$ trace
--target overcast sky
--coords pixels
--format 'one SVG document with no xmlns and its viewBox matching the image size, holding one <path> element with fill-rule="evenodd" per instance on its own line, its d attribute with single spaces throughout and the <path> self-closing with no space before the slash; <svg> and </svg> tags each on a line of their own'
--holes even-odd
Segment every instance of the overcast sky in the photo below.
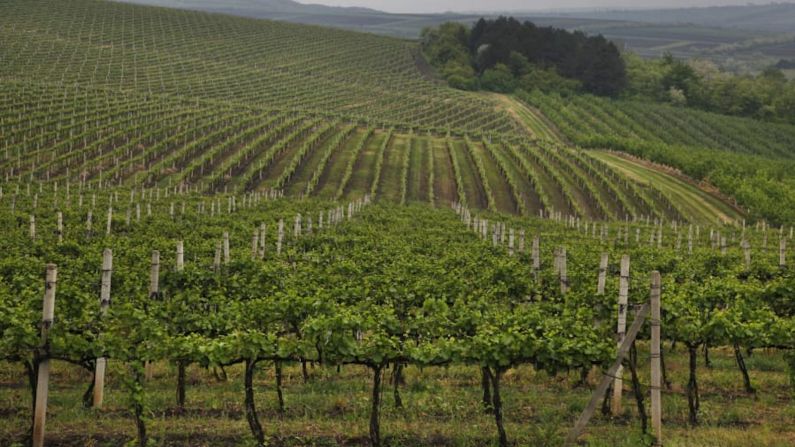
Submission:
<svg viewBox="0 0 795 447">
<path fill-rule="evenodd" d="M 582 8 L 647 8 L 664 7 L 668 8 L 698 6 L 732 5 L 754 3 L 771 3 L 772 0 L 755 1 L 729 0 L 315 0 L 297 0 L 303 3 L 316 3 L 337 6 L 362 6 L 390 12 L 439 12 L 452 11 L 459 12 L 482 11 L 531 11 L 557 9 Z M 792 0 L 776 0 L 782 3 L 790 3 Z"/>
</svg>

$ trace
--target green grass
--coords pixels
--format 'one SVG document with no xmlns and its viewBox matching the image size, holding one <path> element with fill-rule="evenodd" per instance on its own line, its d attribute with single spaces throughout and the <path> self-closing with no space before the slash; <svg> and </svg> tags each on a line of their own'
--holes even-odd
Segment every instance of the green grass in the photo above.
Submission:
<svg viewBox="0 0 795 447">
<path fill-rule="evenodd" d="M 784 447 L 795 441 L 791 392 L 781 354 L 775 351 L 757 351 L 747 360 L 758 396 L 744 394 L 731 349 L 714 348 L 711 352 L 713 368 L 706 368 L 699 358 L 699 378 L 702 395 L 702 425 L 692 428 L 687 425 L 687 402 L 683 389 L 688 377 L 686 351 L 665 352 L 672 389 L 663 393 L 664 445 L 742 447 L 750 445 Z M 285 368 L 286 413 L 280 416 L 276 402 L 272 364 L 262 363 L 255 377 L 257 403 L 262 423 L 275 445 L 315 446 L 366 445 L 372 378 L 368 370 L 358 366 L 344 366 L 338 374 L 335 367 L 317 366 L 310 368 L 310 381 L 304 385 L 298 365 Z M 495 446 L 496 431 L 492 417 L 481 410 L 478 369 L 472 365 L 443 368 L 406 368 L 406 384 L 400 388 L 405 408 L 396 410 L 387 370 L 383 392 L 382 431 L 389 445 Z M 147 383 L 151 435 L 162 445 L 245 445 L 249 437 L 243 406 L 242 372 L 239 366 L 228 368 L 228 381 L 219 381 L 208 371 L 192 365 L 188 370 L 187 407 L 185 415 L 174 415 L 174 366 L 161 363 L 156 365 L 154 381 Z M 587 401 L 599 375 L 592 372 L 588 388 L 576 387 L 577 372 L 551 377 L 526 366 L 507 372 L 503 382 L 506 426 L 510 439 L 518 445 L 558 445 Z M 101 410 L 84 410 L 78 402 L 90 377 L 83 371 L 63 363 L 54 362 L 47 427 L 49 445 L 115 445 L 134 437 L 134 422 L 126 410 L 126 401 L 119 382 L 126 372 L 117 362 L 110 363 L 105 407 Z M 22 438 L 28 422 L 30 398 L 20 369 L 4 363 L 0 367 L 0 443 L 7 444 Z M 624 414 L 615 420 L 597 414 L 583 438 L 589 446 L 641 446 L 636 407 L 628 384 L 625 380 Z M 640 345 L 640 383 L 648 383 L 648 352 Z"/>
<path fill-rule="evenodd" d="M 686 213 L 686 217 L 694 221 L 705 223 L 715 223 L 717 219 L 723 222 L 735 222 L 743 218 L 740 213 L 726 205 L 723 201 L 691 184 L 675 177 L 650 168 L 638 162 L 606 152 L 596 151 L 590 151 L 591 155 L 622 171 L 633 180 L 642 184 L 650 184 L 661 191 Z"/>
</svg>

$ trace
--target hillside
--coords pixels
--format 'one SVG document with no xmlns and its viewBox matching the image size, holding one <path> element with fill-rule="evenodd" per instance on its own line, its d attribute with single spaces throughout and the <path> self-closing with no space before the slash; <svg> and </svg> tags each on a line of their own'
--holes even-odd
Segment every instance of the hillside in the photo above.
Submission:
<svg viewBox="0 0 795 447">
<path fill-rule="evenodd" d="M 526 215 L 556 215 L 605 220 L 645 217 L 696 221 L 737 220 L 743 212 L 704 214 L 690 212 L 654 184 L 627 181 L 624 173 L 566 145 L 559 131 L 544 115 L 504 99 L 450 89 L 422 72 L 416 63 L 417 49 L 413 42 L 331 29 L 90 0 L 60 1 L 16 1 L 5 7 L 0 32 L 5 45 L 0 49 L 3 114 L 3 170 L 10 183 L 34 179 L 105 186 L 188 187 L 201 192 L 246 192 L 279 189 L 290 195 L 344 199 L 372 193 L 376 199 L 396 202 L 465 203 L 473 207 Z M 709 193 L 692 189 L 696 201 L 708 199 Z"/>
<path fill-rule="evenodd" d="M 638 10 L 622 11 L 537 12 L 528 13 L 514 12 L 510 15 L 541 25 L 582 31 L 592 35 L 602 34 L 625 49 L 646 57 L 659 57 L 668 52 L 678 57 L 707 59 L 731 71 L 743 73 L 759 71 L 782 60 L 795 59 L 795 44 L 789 30 L 792 14 L 791 5 L 752 6 L 740 7 L 736 13 L 719 8 L 686 9 L 651 11 Z M 122 0 L 132 3 L 172 7 L 307 24 L 313 24 L 412 39 L 418 39 L 423 28 L 437 26 L 443 22 L 453 21 L 469 24 L 478 20 L 483 14 L 450 13 L 436 14 L 394 14 L 363 8 L 348 8 L 299 3 L 291 0 L 237 0 L 226 2 L 202 0 Z M 747 18 L 750 23 L 734 23 L 741 18 Z M 726 20 L 716 19 L 711 16 L 713 12 Z M 499 13 L 495 12 L 488 16 L 495 19 Z M 767 26 L 772 23 L 784 26 Z"/>
<path fill-rule="evenodd" d="M 795 127 L 701 111 L 639 96 L 612 98 L 553 88 L 534 78 L 511 94 L 453 89 L 441 80 L 418 42 L 323 27 L 98 0 L 6 0 L 0 3 L 0 322 L 0 446 L 321 447 L 667 446 L 778 447 L 795 445 L 792 417 L 795 400 L 795 271 L 792 259 L 795 216 Z"/>
<path fill-rule="evenodd" d="M 581 18 L 617 20 L 663 24 L 689 24 L 712 27 L 736 28 L 749 30 L 790 33 L 795 22 L 795 4 L 790 2 L 773 2 L 766 4 L 755 4 L 667 9 L 653 9 L 586 11 L 554 13 L 558 15 Z"/>
</svg>

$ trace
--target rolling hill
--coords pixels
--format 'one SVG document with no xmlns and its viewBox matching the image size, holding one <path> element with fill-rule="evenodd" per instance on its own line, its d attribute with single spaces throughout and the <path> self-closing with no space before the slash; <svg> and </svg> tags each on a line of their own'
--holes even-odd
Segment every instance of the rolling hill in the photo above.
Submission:
<svg viewBox="0 0 795 447">
<path fill-rule="evenodd" d="M 377 200 L 442 204 L 461 202 L 473 207 L 524 215 L 555 215 L 597 220 L 640 218 L 707 222 L 739 220 L 745 213 L 734 206 L 709 207 L 706 213 L 685 205 L 725 200 L 698 188 L 672 188 L 665 182 L 688 183 L 655 167 L 634 162 L 633 172 L 570 144 L 576 136 L 559 116 L 567 107 L 544 103 L 532 106 L 512 99 L 453 90 L 435 80 L 422 63 L 415 42 L 319 27 L 94 0 L 59 1 L 14 1 L 4 4 L 0 27 L 0 92 L 2 145 L 0 163 L 8 189 L 33 180 L 95 188 L 190 188 L 199 192 L 239 194 L 276 189 L 291 195 L 350 200 L 371 192 Z M 717 135 L 750 130 L 748 121 L 736 120 L 716 129 L 721 120 L 693 115 L 700 121 L 680 137 L 724 147 Z M 759 150 L 776 150 L 771 141 L 787 136 L 790 129 L 765 128 L 738 143 Z M 645 138 L 650 133 L 613 118 L 597 116 L 588 100 L 576 106 L 593 119 L 596 133 L 599 121 Z M 635 181 L 639 172 L 666 178 L 666 182 Z"/>
<path fill-rule="evenodd" d="M 755 72 L 784 60 L 795 59 L 795 45 L 790 29 L 794 7 L 789 4 L 773 4 L 736 7 L 699 8 L 663 10 L 594 10 L 551 12 L 504 12 L 523 20 L 529 20 L 539 25 L 582 31 L 592 35 L 601 34 L 625 49 L 646 57 L 659 57 L 668 52 L 683 59 L 696 57 L 709 60 L 728 70 L 736 72 Z M 132 3 L 163 6 L 307 24 L 327 26 L 417 40 L 423 28 L 435 26 L 448 21 L 456 21 L 469 24 L 478 20 L 483 14 L 459 13 L 425 14 L 394 14 L 363 8 L 348 8 L 299 3 L 291 0 L 237 0 L 226 2 L 217 2 L 205 0 L 123 0 Z M 485 15 L 494 18 L 500 13 L 496 11 Z"/>
</svg>

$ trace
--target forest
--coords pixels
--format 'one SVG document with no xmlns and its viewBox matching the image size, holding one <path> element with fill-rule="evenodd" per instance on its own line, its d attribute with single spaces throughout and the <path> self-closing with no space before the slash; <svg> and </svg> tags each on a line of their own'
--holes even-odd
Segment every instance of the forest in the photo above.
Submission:
<svg viewBox="0 0 795 447">
<path fill-rule="evenodd" d="M 616 46 L 601 36 L 589 37 L 580 32 L 571 32 L 550 27 L 539 27 L 530 22 L 522 23 L 513 18 L 501 17 L 495 20 L 480 19 L 470 30 L 464 24 L 448 23 L 442 25 L 437 29 L 426 29 L 422 35 L 422 48 L 433 64 L 438 67 L 450 84 L 456 87 L 471 90 L 482 89 L 505 93 L 510 92 L 518 88 L 531 89 L 539 83 L 559 83 L 570 88 L 575 86 L 593 94 L 608 96 L 618 95 L 626 85 L 626 67 Z"/>
<path fill-rule="evenodd" d="M 549 27 L 539 27 L 530 22 L 522 23 L 513 18 L 503 17 L 495 20 L 480 19 L 470 28 L 461 23 L 451 22 L 423 30 L 421 45 L 423 53 L 451 87 L 467 90 L 484 90 L 502 93 L 537 90 L 565 95 L 584 93 L 624 99 L 634 99 L 774 122 L 795 123 L 795 81 L 786 79 L 780 64 L 770 66 L 756 75 L 737 75 L 723 72 L 712 62 L 697 59 L 681 60 L 667 54 L 660 58 L 644 59 L 630 52 L 621 52 L 615 44 L 600 35 L 593 36 Z"/>
</svg>

